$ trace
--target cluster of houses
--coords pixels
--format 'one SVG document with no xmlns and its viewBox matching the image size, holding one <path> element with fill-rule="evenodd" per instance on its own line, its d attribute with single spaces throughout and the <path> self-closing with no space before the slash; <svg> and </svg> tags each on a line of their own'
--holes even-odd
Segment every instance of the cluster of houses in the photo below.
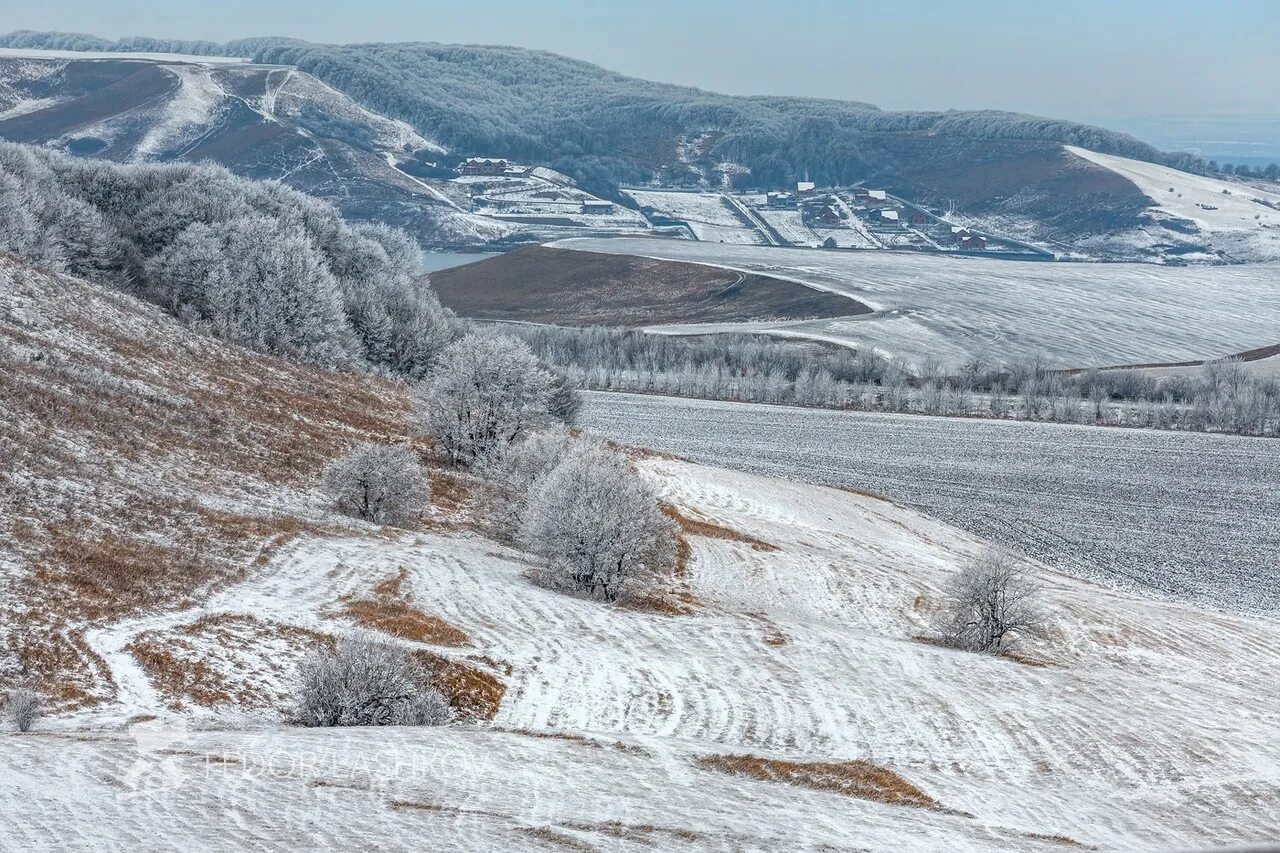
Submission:
<svg viewBox="0 0 1280 853">
<path fill-rule="evenodd" d="M 501 158 L 471 157 L 462 161 L 454 170 L 459 176 L 471 176 L 500 178 L 527 177 L 535 170 Z M 581 213 L 586 214 L 606 215 L 614 213 L 615 205 L 612 201 L 588 198 L 577 202 L 571 194 L 555 187 L 533 192 L 530 196 L 536 201 L 569 205 L 577 203 Z M 486 198 L 477 203 L 501 207 L 518 205 L 524 203 L 521 199 L 500 199 Z"/>
</svg>

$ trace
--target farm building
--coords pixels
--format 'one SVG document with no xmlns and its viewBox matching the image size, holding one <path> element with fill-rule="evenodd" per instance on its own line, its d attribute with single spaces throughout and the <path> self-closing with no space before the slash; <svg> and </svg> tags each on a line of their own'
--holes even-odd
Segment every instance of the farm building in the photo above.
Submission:
<svg viewBox="0 0 1280 853">
<path fill-rule="evenodd" d="M 615 203 L 605 200 L 592 199 L 583 201 L 581 207 L 581 212 L 588 214 L 609 214 L 613 212 Z"/>
<path fill-rule="evenodd" d="M 981 251 L 987 249 L 987 238 L 977 235 L 970 234 L 961 241 L 961 248 L 973 251 Z"/>
<path fill-rule="evenodd" d="M 808 196 L 814 193 L 816 185 L 813 181 L 802 181 L 797 183 L 796 193 L 800 196 Z"/>
<path fill-rule="evenodd" d="M 965 239 L 969 238 L 971 235 L 968 229 L 960 226 L 952 226 L 951 229 L 952 238 L 957 245 L 961 245 Z"/>
<path fill-rule="evenodd" d="M 768 192 L 766 198 L 766 202 L 769 207 L 794 207 L 796 203 L 796 199 L 791 193 L 783 192 Z"/>
<path fill-rule="evenodd" d="M 826 205 L 814 216 L 814 220 L 818 223 L 826 225 L 839 225 L 843 224 L 843 219 L 838 209 L 831 205 Z"/>
<path fill-rule="evenodd" d="M 861 200 L 869 207 L 878 207 L 886 205 L 888 203 L 886 190 L 868 190 L 866 197 Z"/>
<path fill-rule="evenodd" d="M 880 209 L 873 212 L 873 218 L 884 224 L 891 225 L 900 225 L 900 213 L 896 210 Z"/>
<path fill-rule="evenodd" d="M 466 175 L 496 176 L 505 174 L 512 166 L 506 159 L 485 158 L 475 157 L 464 161 L 455 169 L 459 174 Z"/>
</svg>

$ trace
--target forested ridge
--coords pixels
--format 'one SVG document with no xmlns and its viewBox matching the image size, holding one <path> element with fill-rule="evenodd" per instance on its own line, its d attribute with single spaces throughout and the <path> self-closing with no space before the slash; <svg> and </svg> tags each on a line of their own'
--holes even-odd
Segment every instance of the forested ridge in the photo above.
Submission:
<svg viewBox="0 0 1280 853">
<path fill-rule="evenodd" d="M 753 186 L 780 185 L 807 175 L 819 183 L 844 184 L 871 178 L 888 179 L 919 151 L 898 141 L 931 137 L 942 152 L 976 140 L 1021 140 L 1069 144 L 1199 172 L 1206 166 L 1190 154 L 1166 154 L 1127 135 L 1076 123 L 1000 111 L 903 112 L 882 110 L 867 103 L 794 97 L 724 95 L 628 77 L 579 60 L 522 48 L 421 43 L 326 45 L 281 38 L 254 38 L 221 43 L 132 38 L 110 41 L 86 35 L 21 31 L 0 37 L 0 47 L 106 51 L 163 52 L 243 56 L 258 63 L 292 65 L 343 91 L 369 109 L 403 120 L 457 154 L 489 154 L 548 164 L 597 189 L 659 176 L 677 180 L 693 174 L 676 156 L 675 140 L 702 138 L 691 159 L 704 170 L 724 161 L 749 166 Z"/>
</svg>

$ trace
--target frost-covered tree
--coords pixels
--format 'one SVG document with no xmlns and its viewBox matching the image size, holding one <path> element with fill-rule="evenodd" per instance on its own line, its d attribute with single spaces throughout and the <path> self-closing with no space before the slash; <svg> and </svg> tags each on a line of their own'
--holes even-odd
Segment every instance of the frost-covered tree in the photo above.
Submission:
<svg viewBox="0 0 1280 853">
<path fill-rule="evenodd" d="M 546 558 L 550 567 L 545 577 L 551 585 L 588 596 L 611 601 L 639 589 L 671 566 L 675 550 L 676 534 L 674 524 L 661 512 L 656 496 L 620 453 L 599 445 L 573 449 L 556 466 L 533 481 L 520 522 L 519 541 L 532 552 Z"/>
<path fill-rule="evenodd" d="M 392 646 L 356 638 L 343 638 L 332 648 L 320 647 L 309 653 L 300 666 L 296 716 L 301 725 L 315 727 L 400 725 L 405 726 L 442 725 L 451 719 L 451 709 L 441 693 L 429 685 L 428 676 L 408 653 Z"/>
<path fill-rule="evenodd" d="M 249 216 L 232 221 L 193 225 L 182 231 L 164 251 L 149 262 L 146 269 L 151 286 L 170 294 L 174 310 L 188 309 L 209 322 L 221 337 L 262 351 L 335 366 L 359 354 L 346 329 L 338 283 L 302 230 L 264 217 Z"/>
<path fill-rule="evenodd" d="M 343 513 L 379 524 L 404 525 L 412 522 L 428 506 L 430 495 L 427 477 L 415 454 L 406 448 L 384 445 L 364 444 L 330 463 L 323 472 L 322 487 Z"/>
<path fill-rule="evenodd" d="M 446 459 L 454 465 L 471 465 L 491 454 L 500 453 L 510 444 L 528 432 L 552 422 L 551 403 L 556 382 L 552 373 L 542 366 L 526 344 L 513 338 L 472 333 L 445 348 L 427 382 L 419 406 L 427 431 L 433 436 Z"/>
<path fill-rule="evenodd" d="M 945 585 L 943 606 L 938 615 L 937 628 L 944 642 L 956 648 L 972 651 L 995 653 L 1008 649 L 1020 637 L 1040 635 L 1044 631 L 1047 619 L 1042 603 L 1042 593 L 1025 563 L 1009 550 L 991 548 L 970 561 Z"/>
</svg>

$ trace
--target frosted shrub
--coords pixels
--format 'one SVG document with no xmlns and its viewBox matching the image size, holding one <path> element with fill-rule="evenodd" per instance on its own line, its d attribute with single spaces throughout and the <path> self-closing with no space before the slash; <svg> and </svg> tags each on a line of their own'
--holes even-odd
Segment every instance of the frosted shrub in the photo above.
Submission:
<svg viewBox="0 0 1280 853">
<path fill-rule="evenodd" d="M 353 638 L 339 640 L 336 648 L 319 648 L 305 658 L 300 669 L 300 690 L 298 700 L 298 722 L 302 725 L 316 727 L 401 725 L 406 726 L 442 725 L 451 719 L 451 709 L 441 693 L 428 685 L 426 674 L 407 652 L 392 646 Z"/>
<path fill-rule="evenodd" d="M 1025 565 L 1010 551 L 999 549 L 990 549 L 969 562 L 946 585 L 943 610 L 939 613 L 937 627 L 943 641 L 952 647 L 972 651 L 997 653 L 1010 647 L 1018 637 L 1043 633 L 1046 618 L 1041 603 L 1041 592 Z"/>
<path fill-rule="evenodd" d="M 557 383 L 555 376 L 541 365 L 526 343 L 509 337 L 471 334 L 445 348 L 425 387 L 420 409 L 427 430 L 435 439 L 442 453 L 453 465 L 470 466 L 492 454 L 503 452 L 507 446 L 528 432 L 554 421 L 551 407 Z"/>
<path fill-rule="evenodd" d="M 42 713 L 42 697 L 35 691 L 27 687 L 16 687 L 10 693 L 8 699 L 4 706 L 4 715 L 9 721 L 13 728 L 20 732 L 28 732 Z"/>
<path fill-rule="evenodd" d="M 365 444 L 327 465 L 323 475 L 322 489 L 334 499 L 339 510 L 345 514 L 380 524 L 403 525 L 412 522 L 429 503 L 430 494 L 426 475 L 413 452 L 403 447 Z"/>
<path fill-rule="evenodd" d="M 673 562 L 676 539 L 674 524 L 661 513 L 655 495 L 621 455 L 601 446 L 589 446 L 574 450 L 532 484 L 519 524 L 519 540 L 531 551 L 547 559 L 549 568 L 542 579 L 549 585 L 591 597 L 611 601 L 640 590 Z"/>
</svg>

